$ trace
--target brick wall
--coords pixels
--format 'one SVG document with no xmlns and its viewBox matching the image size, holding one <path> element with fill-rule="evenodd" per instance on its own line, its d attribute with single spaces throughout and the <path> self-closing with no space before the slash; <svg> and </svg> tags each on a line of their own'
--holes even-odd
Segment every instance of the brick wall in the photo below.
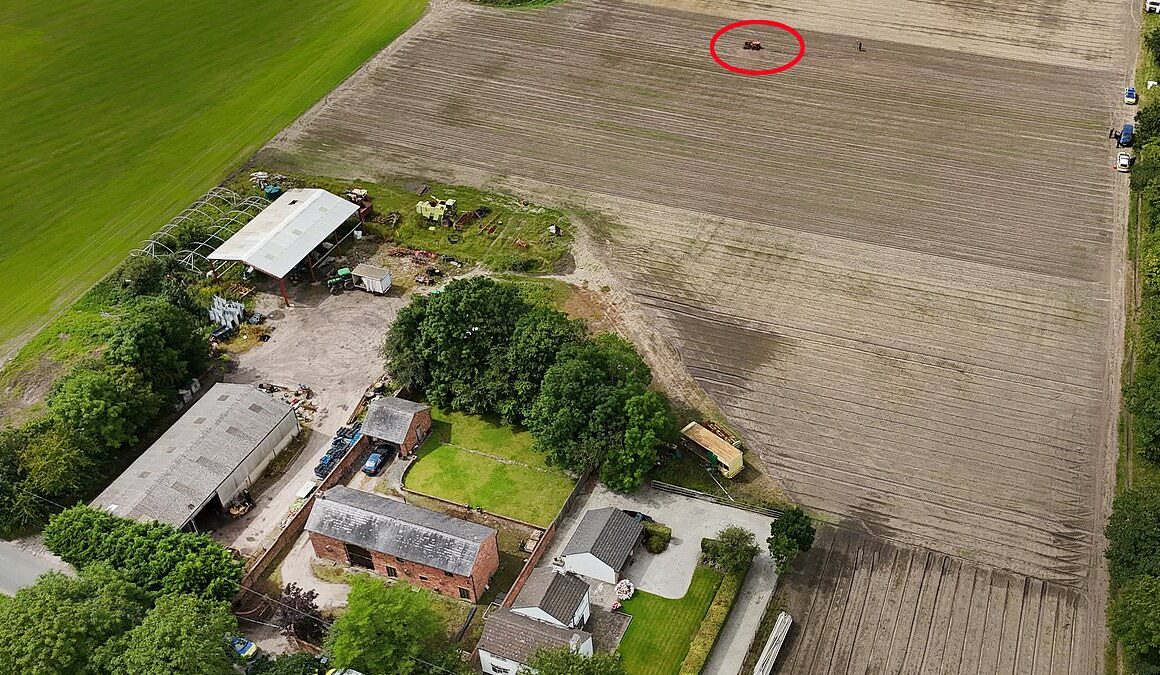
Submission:
<svg viewBox="0 0 1160 675">
<path fill-rule="evenodd" d="M 494 536 L 482 547 L 472 576 L 450 575 L 439 569 L 411 561 L 400 560 L 393 556 L 376 551 L 370 551 L 373 571 L 391 579 L 391 569 L 396 573 L 394 577 L 456 599 L 464 599 L 474 603 L 483 592 L 487 582 L 497 569 L 499 560 Z M 312 531 L 308 536 L 317 556 L 345 566 L 349 564 L 344 542 Z M 461 588 L 466 589 L 467 597 L 463 598 L 460 593 Z"/>
<path fill-rule="evenodd" d="M 400 447 L 400 452 L 405 456 L 409 456 L 426 436 L 432 425 L 431 411 L 429 409 L 417 413 L 414 417 L 403 442 Z"/>
</svg>

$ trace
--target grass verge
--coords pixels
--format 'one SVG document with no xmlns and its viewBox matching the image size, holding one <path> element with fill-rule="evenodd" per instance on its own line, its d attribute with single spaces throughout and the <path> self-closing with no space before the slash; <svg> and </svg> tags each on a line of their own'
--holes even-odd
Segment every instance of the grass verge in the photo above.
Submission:
<svg viewBox="0 0 1160 675">
<path fill-rule="evenodd" d="M 676 600 L 664 598 L 638 590 L 633 598 L 624 603 L 622 610 L 634 617 L 620 644 L 620 651 L 626 671 L 632 675 L 676 675 L 688 651 L 693 636 L 700 626 L 723 578 L 722 572 L 699 566 L 695 571 L 689 589 L 684 597 Z"/>
<path fill-rule="evenodd" d="M 749 569 L 748 564 L 742 573 L 727 573 L 722 580 L 705 615 L 691 641 L 688 652 L 679 669 L 679 675 L 699 675 L 704 667 L 716 643 L 722 629 L 730 613 L 748 573 Z"/>
</svg>

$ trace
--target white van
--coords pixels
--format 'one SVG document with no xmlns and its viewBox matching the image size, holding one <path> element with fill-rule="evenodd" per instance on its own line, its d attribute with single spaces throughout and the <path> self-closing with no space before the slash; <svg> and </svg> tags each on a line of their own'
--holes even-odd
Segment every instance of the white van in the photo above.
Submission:
<svg viewBox="0 0 1160 675">
<path fill-rule="evenodd" d="M 1145 5 L 1145 11 L 1148 13 L 1160 13 L 1160 0 L 1146 0 Z"/>
</svg>

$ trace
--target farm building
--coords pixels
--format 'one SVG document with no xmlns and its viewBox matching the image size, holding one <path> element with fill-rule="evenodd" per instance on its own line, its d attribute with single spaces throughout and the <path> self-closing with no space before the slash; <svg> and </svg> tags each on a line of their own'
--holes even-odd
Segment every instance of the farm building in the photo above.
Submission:
<svg viewBox="0 0 1160 675">
<path fill-rule="evenodd" d="M 590 617 L 590 600 L 588 583 L 574 575 L 561 573 L 552 568 L 540 568 L 533 572 L 511 606 L 511 610 L 518 614 L 563 628 L 579 628 L 584 626 Z"/>
<path fill-rule="evenodd" d="M 477 647 L 482 671 L 490 675 L 507 675 L 523 672 L 522 668 L 541 650 L 564 648 L 589 656 L 593 654 L 593 639 L 591 634 L 583 630 L 563 628 L 529 618 L 507 609 L 499 609 L 488 618 Z"/>
<path fill-rule="evenodd" d="M 451 597 L 476 602 L 499 567 L 498 538 L 494 529 L 370 493 L 337 485 L 318 496 L 305 526 L 313 547 L 319 557 L 343 564 L 369 569 L 390 578 L 400 578 Z"/>
<path fill-rule="evenodd" d="M 195 520 L 200 514 L 218 511 L 252 483 L 276 454 L 288 445 L 300 428 L 291 406 L 249 385 L 219 383 L 213 386 L 122 474 L 93 501 L 93 505 L 123 517 L 164 522 L 179 528 L 196 525 Z"/>
<path fill-rule="evenodd" d="M 733 478 L 743 470 L 744 466 L 742 451 L 708 429 L 696 422 L 690 422 L 681 431 L 683 441 L 687 447 L 713 464 L 721 474 L 727 478 Z"/>
<path fill-rule="evenodd" d="M 614 584 L 620 580 L 620 573 L 627 564 L 631 563 L 635 547 L 640 540 L 643 528 L 639 521 L 617 508 L 607 507 L 586 512 L 561 554 L 565 571 Z"/>
<path fill-rule="evenodd" d="M 396 452 L 401 456 L 409 456 L 427 435 L 432 425 L 431 410 L 430 406 L 391 396 L 376 398 L 368 404 L 362 427 L 362 433 L 381 444 L 386 444 L 391 452 Z"/>
<path fill-rule="evenodd" d="M 208 260 L 241 262 L 278 280 L 284 301 L 289 305 L 284 279 L 296 267 L 305 260 L 312 276 L 315 267 L 326 259 L 330 253 L 354 228 L 328 240 L 360 209 L 357 205 L 322 189 L 291 189 L 284 193 L 208 256 Z"/>
</svg>

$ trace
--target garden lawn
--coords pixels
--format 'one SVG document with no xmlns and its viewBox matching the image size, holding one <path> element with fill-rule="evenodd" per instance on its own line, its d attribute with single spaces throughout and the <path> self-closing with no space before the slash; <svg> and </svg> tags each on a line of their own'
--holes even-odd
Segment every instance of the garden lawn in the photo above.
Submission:
<svg viewBox="0 0 1160 675">
<path fill-rule="evenodd" d="M 339 0 L 305 3 L 289 0 L 249 3 L 197 0 L 164 3 L 153 0 L 29 0 L 5 3 L 0 16 L 0 157 L 4 157 L 5 190 L 0 191 L 0 288 L 0 358 L 113 268 L 135 245 L 213 185 L 421 16 L 425 0 Z"/>
<path fill-rule="evenodd" d="M 527 431 L 518 431 L 494 418 L 489 418 L 433 408 L 432 416 L 442 441 L 461 447 L 508 459 L 533 467 L 548 468 L 543 454 L 532 450 L 533 438 Z"/>
<path fill-rule="evenodd" d="M 433 437 L 424 444 L 404 480 L 405 487 L 433 496 L 474 507 L 543 527 L 550 523 L 567 499 L 575 484 L 563 472 L 539 470 L 519 464 L 509 464 L 444 443 Z"/>
<path fill-rule="evenodd" d="M 708 568 L 697 567 L 688 591 L 680 600 L 667 599 L 638 590 L 633 598 L 623 604 L 622 610 L 634 617 L 619 647 L 627 675 L 673 675 L 678 672 L 689 648 L 692 637 L 698 629 L 722 579 L 722 573 Z"/>
</svg>

